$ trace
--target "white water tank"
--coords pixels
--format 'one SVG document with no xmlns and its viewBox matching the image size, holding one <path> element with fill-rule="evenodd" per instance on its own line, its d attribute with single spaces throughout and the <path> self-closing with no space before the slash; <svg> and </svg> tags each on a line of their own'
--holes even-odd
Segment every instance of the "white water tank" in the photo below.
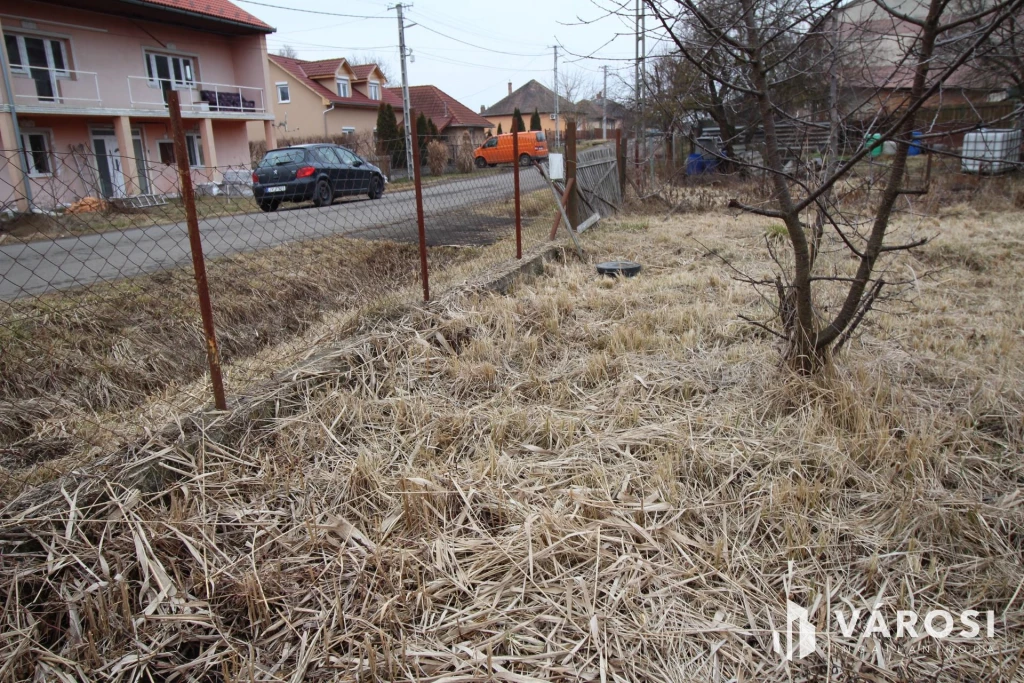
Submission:
<svg viewBox="0 0 1024 683">
<path fill-rule="evenodd" d="M 1015 169 L 1020 161 L 1022 140 L 1022 131 L 1015 129 L 984 129 L 965 134 L 961 154 L 963 171 L 974 173 L 999 173 Z"/>
</svg>

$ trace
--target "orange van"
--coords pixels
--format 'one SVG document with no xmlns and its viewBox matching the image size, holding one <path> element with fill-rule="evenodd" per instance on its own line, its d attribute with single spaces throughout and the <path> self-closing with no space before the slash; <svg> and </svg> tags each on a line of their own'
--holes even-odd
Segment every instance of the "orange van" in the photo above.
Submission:
<svg viewBox="0 0 1024 683">
<path fill-rule="evenodd" d="M 478 168 L 504 163 L 513 163 L 514 155 L 512 133 L 508 133 L 490 137 L 479 147 L 474 151 L 475 163 Z M 519 160 L 521 166 L 529 165 L 532 160 L 543 160 L 548 158 L 548 149 L 544 132 L 540 131 L 518 132 Z"/>
</svg>

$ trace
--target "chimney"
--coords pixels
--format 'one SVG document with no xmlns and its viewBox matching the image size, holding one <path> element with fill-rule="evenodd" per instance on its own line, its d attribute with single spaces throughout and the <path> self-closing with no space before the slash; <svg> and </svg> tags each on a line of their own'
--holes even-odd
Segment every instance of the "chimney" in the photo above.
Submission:
<svg viewBox="0 0 1024 683">
<path fill-rule="evenodd" d="M 602 98 L 602 92 L 600 91 L 598 91 L 596 98 L 596 99 L 601 100 Z"/>
<path fill-rule="evenodd" d="M 508 83 L 508 95 L 511 95 L 512 93 L 512 83 L 510 80 Z"/>
<path fill-rule="evenodd" d="M 480 105 L 480 114 L 483 114 L 486 108 L 484 105 Z"/>
</svg>

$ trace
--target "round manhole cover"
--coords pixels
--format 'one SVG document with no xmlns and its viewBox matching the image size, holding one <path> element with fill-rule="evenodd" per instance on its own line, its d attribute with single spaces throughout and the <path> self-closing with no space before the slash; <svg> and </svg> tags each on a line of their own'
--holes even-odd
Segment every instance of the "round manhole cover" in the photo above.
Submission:
<svg viewBox="0 0 1024 683">
<path fill-rule="evenodd" d="M 623 260 L 605 262 L 597 264 L 597 272 L 603 275 L 633 277 L 637 275 L 641 270 L 641 265 L 635 262 Z"/>
</svg>

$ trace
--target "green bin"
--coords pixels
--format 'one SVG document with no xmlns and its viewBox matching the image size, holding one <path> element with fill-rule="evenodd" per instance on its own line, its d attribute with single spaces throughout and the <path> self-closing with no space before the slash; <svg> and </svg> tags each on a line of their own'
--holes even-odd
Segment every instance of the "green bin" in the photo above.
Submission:
<svg viewBox="0 0 1024 683">
<path fill-rule="evenodd" d="M 871 135 L 866 135 L 864 139 L 865 145 L 870 151 L 869 156 L 874 157 L 878 157 L 882 155 L 884 147 L 882 140 L 882 136 L 879 134 L 869 134 Z"/>
</svg>

